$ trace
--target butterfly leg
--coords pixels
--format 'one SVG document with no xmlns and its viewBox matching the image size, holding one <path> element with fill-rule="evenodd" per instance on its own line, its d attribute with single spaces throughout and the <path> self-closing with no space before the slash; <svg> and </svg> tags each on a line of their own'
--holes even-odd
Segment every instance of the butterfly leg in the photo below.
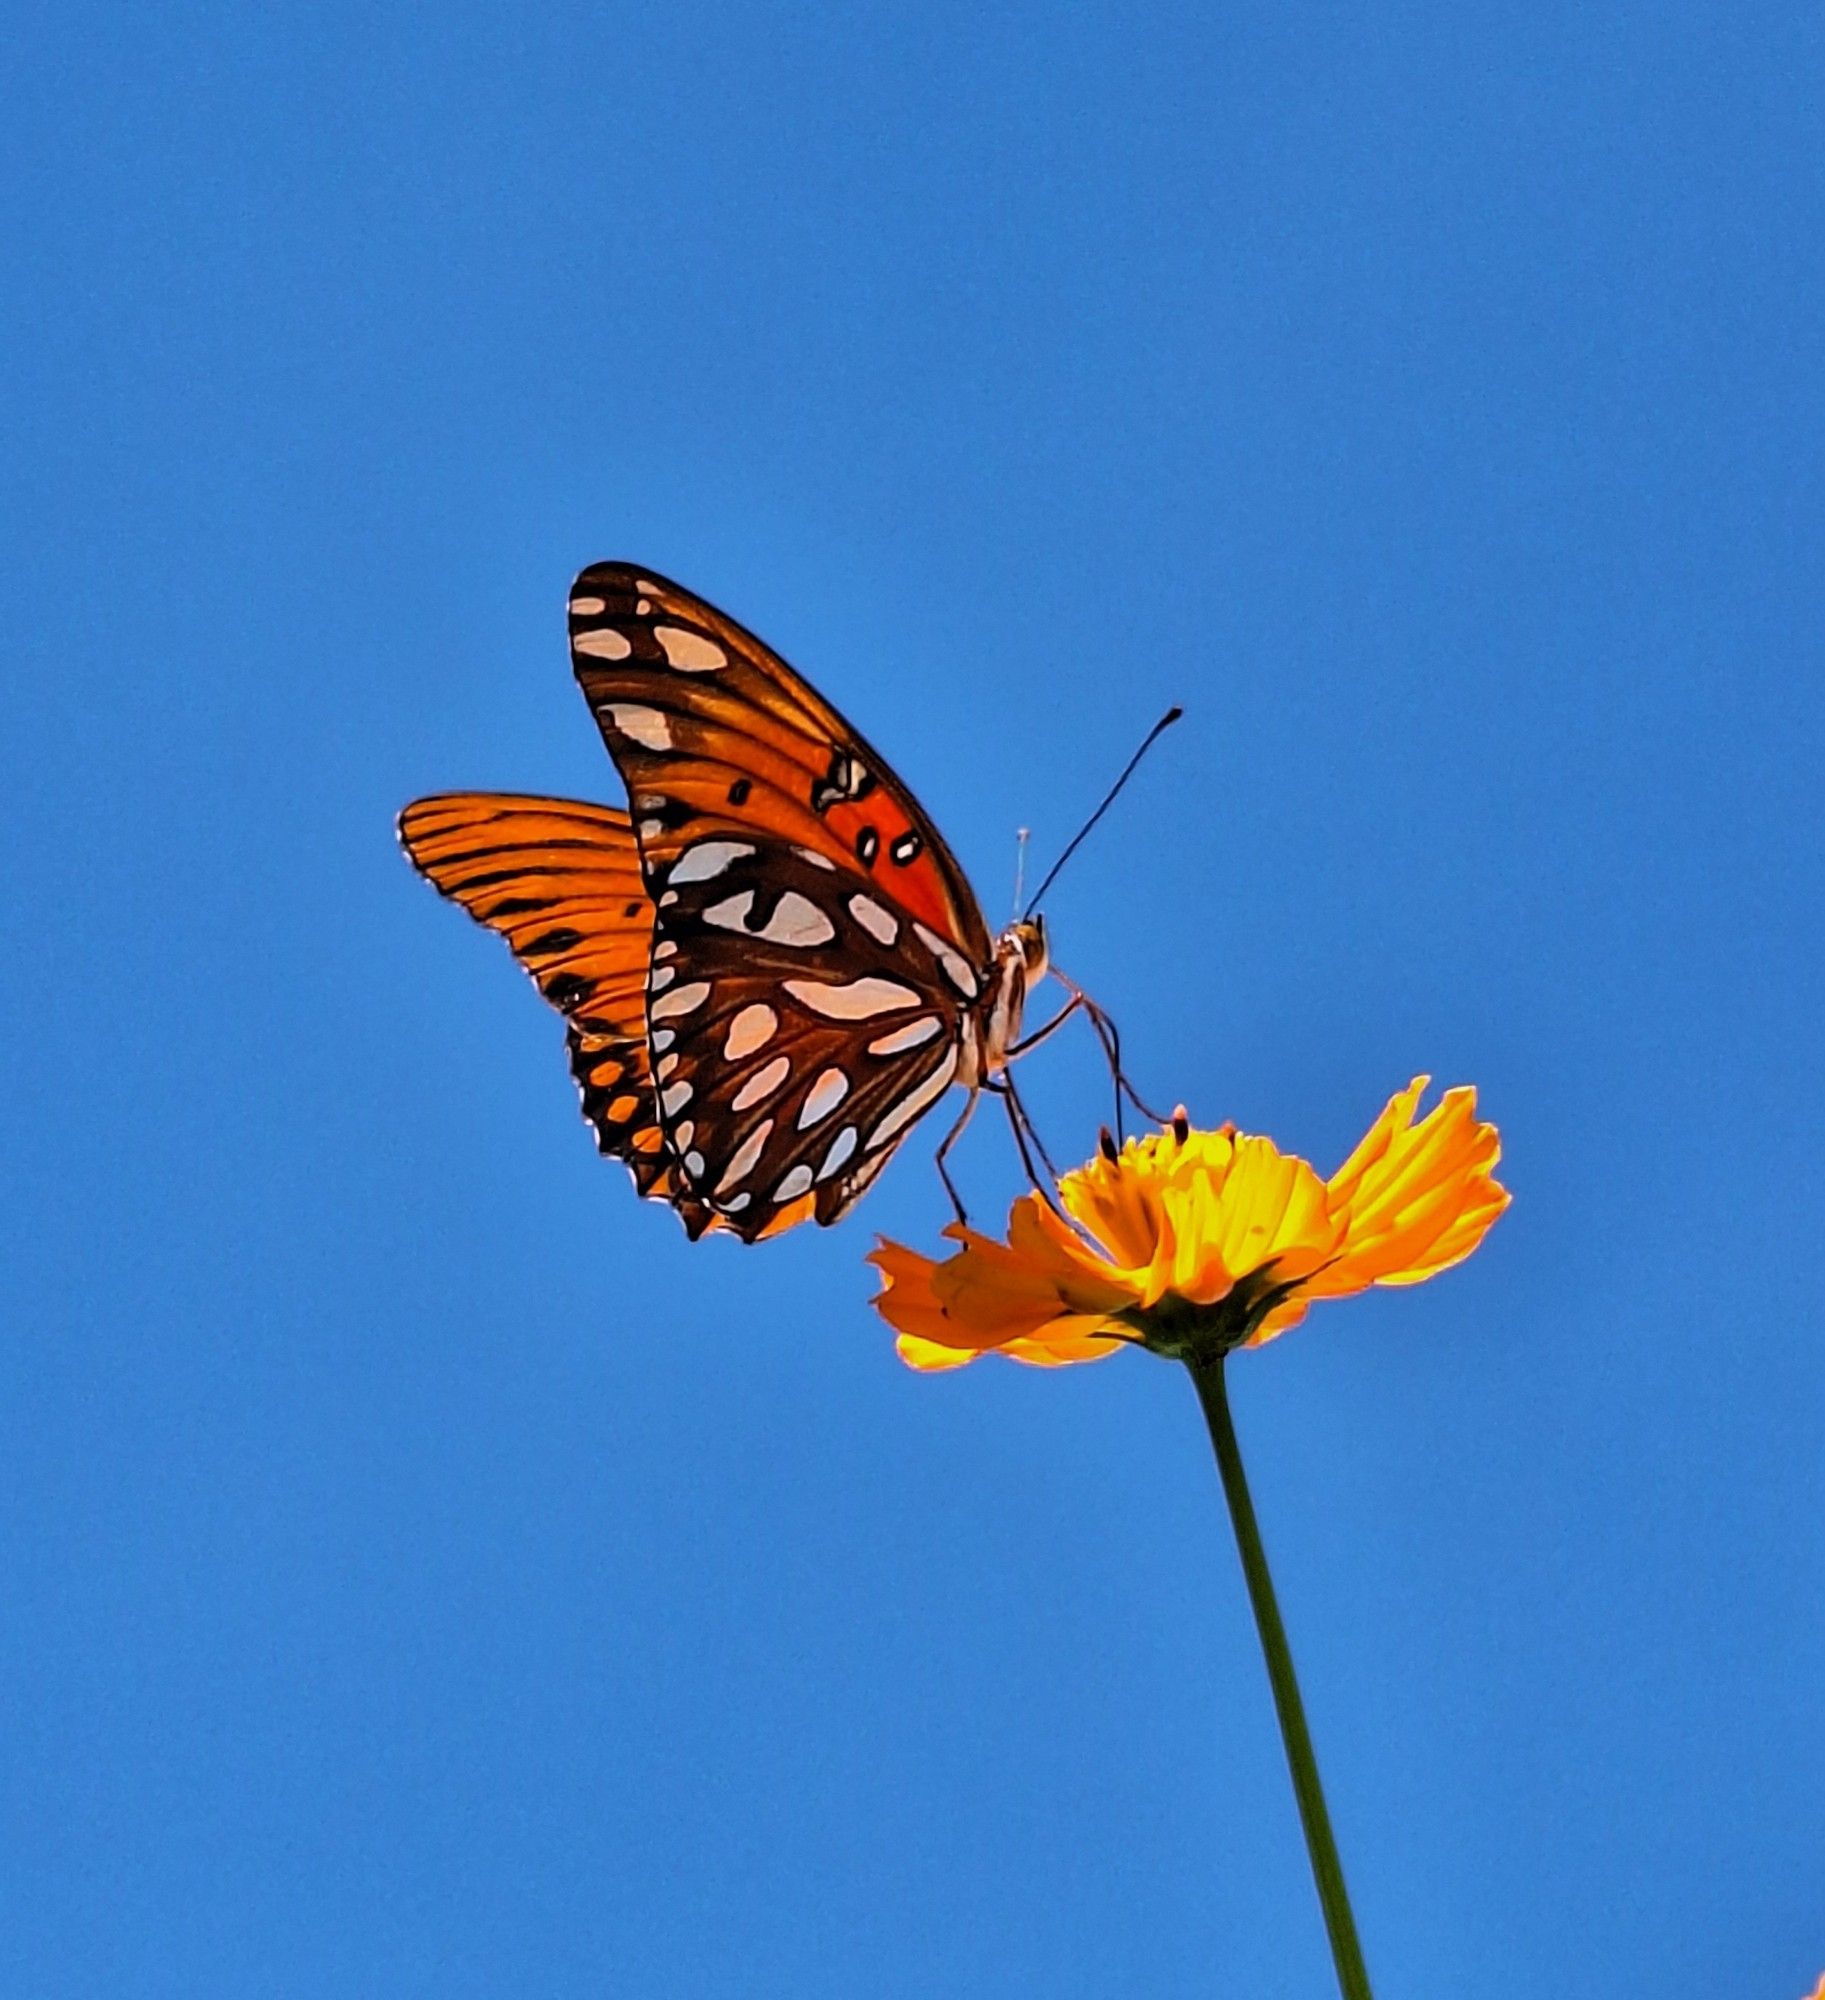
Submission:
<svg viewBox="0 0 1825 2000">
<path fill-rule="evenodd" d="M 1022 1056 L 1048 1039 L 1083 1007 L 1083 995 L 1078 995 L 1068 1001 L 1062 1010 L 1041 1027 L 1025 1035 L 1007 1050 L 1008 1060 Z"/>
<path fill-rule="evenodd" d="M 935 1157 L 935 1165 L 959 1225 L 968 1226 L 967 1213 L 947 1170 L 945 1158 L 970 1121 L 977 1103 L 979 1088 L 971 1087 L 961 1112 L 939 1145 Z"/>
<path fill-rule="evenodd" d="M 1006 1101 L 1010 1115 L 1024 1130 L 1053 1183 L 1060 1178 L 1059 1171 L 1044 1144 L 1035 1121 L 1020 1097 L 1013 1078 L 1004 1076 Z"/>
<path fill-rule="evenodd" d="M 1144 1116 L 1154 1123 L 1163 1125 L 1166 1121 L 1139 1096 L 1121 1065 L 1119 1032 L 1113 1019 L 1102 1006 L 1061 972 L 1053 968 L 1052 973 L 1073 997 L 1073 1002 L 1082 1008 L 1102 1044 L 1115 1092 L 1116 1124 L 1118 1136 L 1122 1131 L 1122 1099 L 1124 1094 Z"/>
<path fill-rule="evenodd" d="M 1033 1188 L 1062 1220 L 1069 1221 L 1059 1204 L 1055 1191 L 1059 1173 L 1043 1144 L 1035 1124 L 1020 1098 L 1011 1078 L 1005 1075 L 984 1083 L 983 1088 L 1002 1097 L 1023 1167 Z M 1035 1149 L 1050 1178 L 1042 1178 L 1035 1168 L 1032 1157 Z"/>
<path fill-rule="evenodd" d="M 1119 1033 L 1112 1016 L 1075 984 L 1054 969 L 1053 974 L 1071 995 L 1065 1006 L 1049 1021 L 1011 1046 L 1007 1052 L 1010 1059 L 1021 1056 L 1045 1041 L 1080 1010 L 1089 1020 L 1102 1046 L 1115 1093 L 1115 1122 L 1118 1135 L 1123 1131 L 1122 1101 L 1124 1095 L 1154 1123 L 1164 1123 L 1140 1098 L 1121 1067 Z"/>
<path fill-rule="evenodd" d="M 1007 1052 L 1010 1060 L 1024 1055 L 1048 1039 L 1080 1011 L 1090 1020 L 1103 1048 L 1115 1088 L 1115 1121 L 1119 1133 L 1122 1123 L 1122 1093 L 1125 1088 L 1131 1098 L 1135 1095 L 1120 1069 L 1119 1041 L 1113 1021 L 1081 991 L 1071 986 L 1072 997 L 1053 1018 L 1011 1046 Z"/>
</svg>

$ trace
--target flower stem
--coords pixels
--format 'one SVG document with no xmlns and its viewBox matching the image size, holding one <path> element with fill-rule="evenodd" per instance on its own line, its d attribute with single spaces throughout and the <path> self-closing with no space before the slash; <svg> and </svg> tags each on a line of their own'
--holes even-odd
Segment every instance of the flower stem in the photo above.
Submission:
<svg viewBox="0 0 1825 2000">
<path fill-rule="evenodd" d="M 1209 1428 L 1263 1651 L 1316 1887 L 1322 1908 L 1341 1994 L 1348 2000 L 1373 2000 L 1329 1818 L 1284 1627 L 1280 1616 L 1229 1410 L 1222 1355 L 1187 1361 Z"/>
</svg>

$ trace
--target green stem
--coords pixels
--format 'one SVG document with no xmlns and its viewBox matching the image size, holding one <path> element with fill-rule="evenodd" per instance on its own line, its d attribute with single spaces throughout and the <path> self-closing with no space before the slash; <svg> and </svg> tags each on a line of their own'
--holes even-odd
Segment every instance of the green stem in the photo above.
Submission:
<svg viewBox="0 0 1825 2000">
<path fill-rule="evenodd" d="M 1281 1620 L 1229 1410 L 1222 1356 L 1187 1361 L 1209 1428 L 1265 1660 L 1316 1887 L 1323 1913 L 1343 2000 L 1373 2000 L 1330 1823 L 1284 1627 Z"/>
</svg>

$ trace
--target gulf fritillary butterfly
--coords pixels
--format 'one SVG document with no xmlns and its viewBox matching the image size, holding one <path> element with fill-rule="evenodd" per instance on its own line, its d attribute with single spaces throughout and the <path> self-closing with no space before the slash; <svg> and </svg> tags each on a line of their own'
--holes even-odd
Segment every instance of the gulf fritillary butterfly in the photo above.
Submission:
<svg viewBox="0 0 1825 2000">
<path fill-rule="evenodd" d="M 834 1224 L 866 1190 L 911 1127 L 953 1085 L 993 1089 L 1017 1045 L 1027 994 L 1049 969 L 1043 921 L 1021 919 L 992 940 L 963 872 L 931 821 L 881 756 L 769 647 L 696 595 L 644 568 L 604 562 L 581 572 L 568 599 L 572 666 L 628 792 L 632 813 L 552 798 L 465 792 L 417 800 L 400 815 L 399 835 L 410 860 L 438 888 L 503 937 L 568 1023 L 569 1059 L 601 1151 L 628 1164 L 641 1194 L 669 1201 L 693 1238 L 720 1224 L 750 1242 L 809 1218 Z"/>
</svg>

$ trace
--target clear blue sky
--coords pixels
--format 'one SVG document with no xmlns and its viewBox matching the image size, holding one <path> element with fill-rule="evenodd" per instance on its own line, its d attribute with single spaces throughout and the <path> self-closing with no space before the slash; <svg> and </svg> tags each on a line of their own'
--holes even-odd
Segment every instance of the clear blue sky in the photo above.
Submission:
<svg viewBox="0 0 1825 2000">
<path fill-rule="evenodd" d="M 565 584 L 591 558 L 648 560 L 762 630 L 894 757 L 1001 916 L 1019 823 L 1052 851 L 1169 699 L 1190 713 L 1050 902 L 1060 959 L 1117 1005 L 1144 1083 L 1332 1164 L 1412 1071 L 1480 1085 L 1516 1202 L 1478 1258 L 1430 1287 L 1330 1309 L 1234 1371 L 1236 1402 L 1379 1993 L 1796 1997 L 1825 1964 L 1825 1342 L 1821 1327 L 1821 55 L 1816 11 L 1796 6 L 755 6 L 656 8 L 31 7 L 14 31 L 5 154 L 4 444 L 7 860 L 0 1599 L 0 1990 L 21 1995 L 1299 1996 L 1330 1978 L 1258 1657 L 1190 1385 L 1143 1356 L 1050 1378 L 999 1364 L 933 1382 L 902 1372 L 868 1303 L 872 1230 L 930 1242 L 945 1210 L 918 1144 L 839 1232 L 697 1249 L 592 1151 L 548 1013 L 499 948 L 411 876 L 390 825 L 412 794 L 467 783 L 617 796 L 561 643 Z M 1101 1113 L 1088 1046 L 1061 1042 L 1025 1071 L 1045 1126 L 1080 1157 Z M 961 1174 L 989 1213 L 1016 1185 L 1006 1143 L 984 1122 Z"/>
</svg>

